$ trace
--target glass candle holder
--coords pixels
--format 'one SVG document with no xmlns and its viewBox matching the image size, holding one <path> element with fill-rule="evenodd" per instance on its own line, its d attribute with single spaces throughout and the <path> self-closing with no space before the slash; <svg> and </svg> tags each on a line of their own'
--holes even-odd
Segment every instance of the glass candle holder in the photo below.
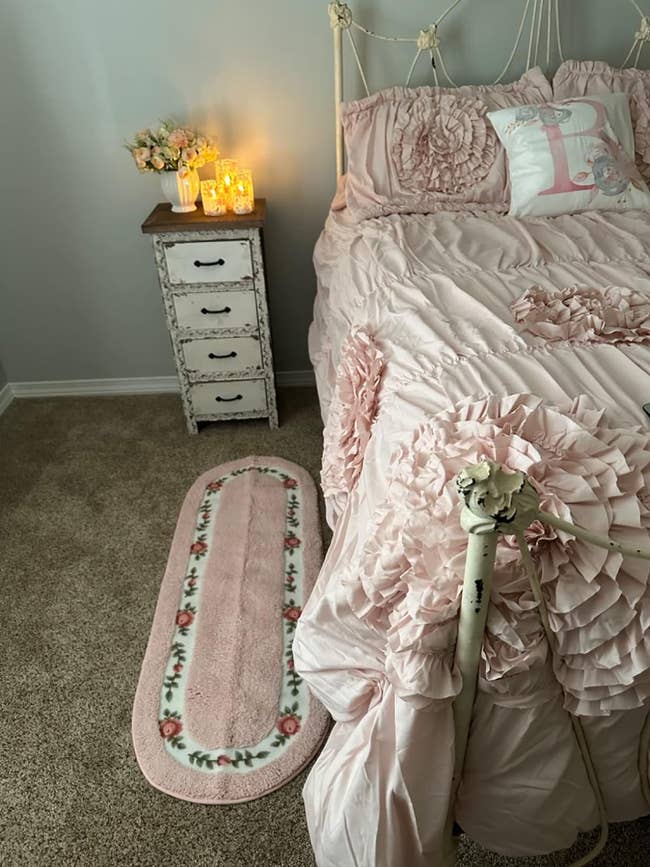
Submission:
<svg viewBox="0 0 650 867">
<path fill-rule="evenodd" d="M 226 214 L 227 210 L 227 200 L 225 192 L 222 185 L 216 180 L 209 179 L 201 182 L 200 186 L 203 209 L 206 216 L 222 216 Z"/>
<path fill-rule="evenodd" d="M 233 194 L 235 181 L 238 171 L 238 165 L 236 160 L 226 159 L 221 159 L 216 162 L 215 169 L 215 175 L 217 183 L 223 187 L 228 210 L 233 210 Z"/>
<path fill-rule="evenodd" d="M 233 212 L 241 215 L 253 212 L 255 206 L 252 173 L 250 169 L 240 169 L 236 175 L 233 194 Z"/>
</svg>

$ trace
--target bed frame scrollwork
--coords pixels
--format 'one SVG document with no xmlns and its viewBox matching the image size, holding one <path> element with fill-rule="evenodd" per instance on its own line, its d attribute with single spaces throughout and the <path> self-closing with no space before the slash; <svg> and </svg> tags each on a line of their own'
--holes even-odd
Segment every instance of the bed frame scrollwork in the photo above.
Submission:
<svg viewBox="0 0 650 867">
<path fill-rule="evenodd" d="M 357 34 L 379 42 L 409 44 L 414 45 L 415 53 L 406 78 L 406 87 L 410 85 L 422 55 L 429 56 L 434 85 L 439 86 L 441 75 L 448 85 L 457 86 L 449 72 L 443 51 L 442 29 L 454 11 L 467 0 L 455 0 L 432 22 L 422 28 L 417 35 L 397 36 L 379 34 L 367 28 L 356 19 L 349 4 L 338 0 L 332 0 L 327 7 L 333 36 L 334 56 L 334 78 L 337 179 L 344 174 L 344 143 L 340 109 L 344 96 L 344 73 L 343 38 L 345 34 L 366 95 L 370 95 L 371 91 L 356 40 Z M 562 42 L 560 0 L 522 0 L 522 11 L 512 49 L 494 84 L 500 83 L 506 75 L 527 38 L 526 69 L 544 61 L 548 67 L 555 52 L 561 61 L 565 60 Z M 624 61 L 623 67 L 633 60 L 637 66 L 644 46 L 650 43 L 650 18 L 644 14 L 637 0 L 627 0 L 640 17 L 639 29 L 635 33 L 632 45 Z"/>
</svg>

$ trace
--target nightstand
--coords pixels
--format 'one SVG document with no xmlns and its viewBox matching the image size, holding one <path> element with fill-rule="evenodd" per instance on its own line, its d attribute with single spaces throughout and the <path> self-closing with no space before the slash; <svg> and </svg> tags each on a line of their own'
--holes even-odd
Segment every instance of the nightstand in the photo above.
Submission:
<svg viewBox="0 0 650 867">
<path fill-rule="evenodd" d="M 191 213 L 175 214 L 168 203 L 158 204 L 142 225 L 142 232 L 153 236 L 154 253 L 179 380 L 188 432 L 198 433 L 198 422 L 268 417 L 271 429 L 278 426 L 263 250 L 263 231 L 265 219 L 265 199 L 256 199 L 254 213 L 242 216 L 228 214 L 222 217 L 206 217 L 200 205 Z"/>
</svg>

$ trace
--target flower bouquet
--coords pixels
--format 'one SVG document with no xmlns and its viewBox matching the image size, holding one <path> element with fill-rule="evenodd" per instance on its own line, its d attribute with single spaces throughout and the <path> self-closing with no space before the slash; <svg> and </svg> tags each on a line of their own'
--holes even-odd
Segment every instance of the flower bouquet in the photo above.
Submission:
<svg viewBox="0 0 650 867">
<path fill-rule="evenodd" d="M 132 155 L 139 171 L 143 173 L 155 172 L 160 174 L 163 192 L 172 204 L 172 210 L 176 212 L 184 212 L 196 210 L 195 202 L 199 189 L 198 169 L 210 162 L 214 162 L 218 156 L 217 148 L 210 138 L 197 131 L 177 125 L 174 121 L 169 120 L 162 123 L 157 130 L 145 129 L 138 132 L 126 146 Z"/>
</svg>

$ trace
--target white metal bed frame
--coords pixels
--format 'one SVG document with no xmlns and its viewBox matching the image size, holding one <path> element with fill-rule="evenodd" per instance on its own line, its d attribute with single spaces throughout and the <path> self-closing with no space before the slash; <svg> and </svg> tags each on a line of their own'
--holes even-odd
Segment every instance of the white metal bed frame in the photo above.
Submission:
<svg viewBox="0 0 650 867">
<path fill-rule="evenodd" d="M 452 785 L 447 818 L 444 850 L 441 855 L 443 867 L 456 865 L 457 839 L 454 833 L 454 805 L 463 770 L 476 694 L 481 651 L 486 624 L 496 552 L 499 535 L 515 535 L 551 654 L 555 655 L 555 642 L 541 585 L 525 537 L 525 530 L 537 520 L 599 547 L 612 550 L 627 556 L 650 560 L 650 548 L 644 550 L 620 543 L 559 519 L 540 509 L 538 495 L 525 474 L 505 471 L 498 464 L 486 460 L 462 471 L 457 478 L 457 488 L 463 504 L 460 522 L 469 536 L 455 655 L 455 663 L 463 685 L 454 703 L 455 755 Z M 343 98 L 343 33 L 347 34 L 351 50 L 366 93 L 371 93 L 352 30 L 385 42 L 415 44 L 416 51 L 405 82 L 408 87 L 422 53 L 428 53 L 432 63 L 434 82 L 438 86 L 437 64 L 450 85 L 455 86 L 444 61 L 439 27 L 464 0 L 456 0 L 431 24 L 421 30 L 417 36 L 387 36 L 372 32 L 355 20 L 349 5 L 336 0 L 327 6 L 333 33 L 337 179 L 344 174 L 344 143 L 340 109 Z M 500 82 L 512 64 L 528 24 L 527 68 L 538 63 L 540 47 L 546 43 L 546 64 L 550 63 L 554 38 L 559 58 L 563 60 L 559 0 L 522 0 L 523 10 L 514 45 L 505 65 L 494 83 Z M 596 802 L 600 823 L 600 837 L 590 852 L 570 867 L 581 867 L 589 863 L 601 853 L 608 839 L 608 824 L 604 800 L 580 719 L 569 713 L 575 737 Z M 623 66 L 633 59 L 638 64 L 644 46 L 650 42 L 650 17 L 645 16 L 636 0 L 628 0 L 640 16 L 641 22 Z M 641 735 L 639 751 L 639 775 L 643 794 L 650 809 L 650 779 L 648 773 L 648 754 L 650 750 L 650 714 Z"/>
<path fill-rule="evenodd" d="M 327 6 L 333 36 L 336 151 L 336 170 L 338 179 L 344 174 L 344 141 L 340 110 L 344 95 L 343 33 L 347 35 L 349 44 L 365 93 L 369 96 L 371 92 L 355 39 L 354 33 L 359 33 L 371 39 L 389 43 L 411 44 L 415 46 L 415 54 L 406 79 L 406 86 L 410 86 L 417 64 L 424 53 L 429 55 L 435 85 L 439 85 L 438 66 L 448 85 L 457 86 L 449 73 L 443 54 L 441 27 L 451 15 L 466 0 L 454 0 L 432 23 L 421 29 L 417 35 L 401 36 L 384 35 L 369 30 L 354 18 L 351 8 L 347 3 L 334 0 Z M 554 46 L 561 61 L 565 60 L 562 43 L 560 0 L 522 0 L 522 12 L 513 47 L 502 70 L 493 83 L 500 83 L 513 63 L 526 31 L 528 36 L 526 68 L 537 65 L 542 55 L 542 49 L 545 44 L 545 61 L 549 66 Z M 644 14 L 637 0 L 628 0 L 640 17 L 640 25 L 630 49 L 622 65 L 626 66 L 634 56 L 635 66 L 639 62 L 644 46 L 650 42 L 650 18 Z"/>
</svg>

